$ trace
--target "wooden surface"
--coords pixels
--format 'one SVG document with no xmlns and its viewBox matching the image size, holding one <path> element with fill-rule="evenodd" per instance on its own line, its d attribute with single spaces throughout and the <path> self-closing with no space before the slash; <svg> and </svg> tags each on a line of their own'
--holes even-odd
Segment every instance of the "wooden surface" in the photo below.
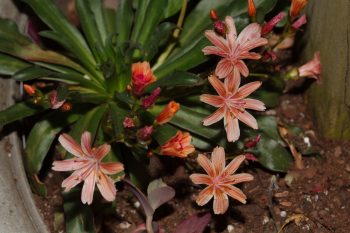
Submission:
<svg viewBox="0 0 350 233">
<path fill-rule="evenodd" d="M 346 140 L 350 139 L 350 75 L 349 71 L 350 57 L 349 43 L 350 5 L 350 0 L 309 0 L 308 10 L 309 20 L 306 33 L 307 45 L 304 51 L 304 61 L 311 59 L 315 51 L 320 51 L 321 55 L 322 69 L 322 81 L 321 85 L 313 84 L 308 95 L 309 107 L 313 115 L 314 122 L 321 136 L 325 138 Z"/>
</svg>

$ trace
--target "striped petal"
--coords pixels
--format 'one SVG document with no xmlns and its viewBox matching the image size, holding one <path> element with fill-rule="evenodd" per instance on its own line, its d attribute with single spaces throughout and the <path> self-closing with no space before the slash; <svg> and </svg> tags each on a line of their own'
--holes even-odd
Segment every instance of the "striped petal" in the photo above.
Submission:
<svg viewBox="0 0 350 233">
<path fill-rule="evenodd" d="M 229 205 L 229 201 L 227 195 L 224 191 L 219 188 L 215 190 L 213 206 L 214 213 L 217 214 L 224 214 L 227 210 Z"/>
<path fill-rule="evenodd" d="M 210 83 L 216 91 L 220 96 L 224 97 L 226 96 L 226 92 L 224 84 L 214 75 L 212 75 L 208 77 L 208 79 Z"/>
<path fill-rule="evenodd" d="M 98 180 L 97 185 L 100 192 L 104 199 L 108 201 L 113 201 L 115 198 L 117 190 L 116 189 L 113 180 L 108 176 L 101 172 L 100 171 L 98 178 Z"/>
<path fill-rule="evenodd" d="M 87 155 L 91 155 L 92 150 L 91 149 L 91 133 L 87 131 L 86 131 L 82 134 L 81 139 L 81 148 L 83 152 Z"/>
<path fill-rule="evenodd" d="M 204 174 L 200 174 L 194 173 L 196 174 L 192 174 L 191 173 L 190 178 L 194 184 L 203 184 L 210 185 L 212 184 L 212 180 L 210 176 Z"/>
<path fill-rule="evenodd" d="M 237 116 L 238 119 L 247 125 L 254 129 L 258 129 L 258 124 L 256 120 L 251 114 L 246 111 L 242 112 L 239 112 Z"/>
<path fill-rule="evenodd" d="M 215 175 L 218 176 L 225 167 L 225 152 L 223 147 L 215 147 L 212 153 L 212 163 L 215 171 Z"/>
<path fill-rule="evenodd" d="M 212 95 L 208 94 L 204 94 L 200 96 L 200 101 L 201 101 L 207 104 L 211 105 L 215 107 L 222 107 L 224 103 L 224 99 L 220 96 Z"/>
<path fill-rule="evenodd" d="M 81 198 L 82 203 L 90 205 L 92 203 L 96 180 L 96 171 L 94 170 L 93 169 L 84 181 L 84 184 L 82 189 Z"/>
<path fill-rule="evenodd" d="M 227 54 L 224 50 L 218 47 L 214 46 L 207 46 L 203 48 L 202 51 L 205 55 L 215 55 L 223 57 L 225 57 Z"/>
<path fill-rule="evenodd" d="M 225 59 L 221 59 L 221 60 L 217 65 L 215 71 L 215 73 L 220 79 L 225 78 L 232 72 L 233 68 L 233 66 L 230 60 L 223 58 Z"/>
<path fill-rule="evenodd" d="M 109 153 L 111 148 L 110 145 L 106 144 L 104 144 L 100 146 L 92 152 L 92 156 L 98 161 L 100 161 Z"/>
<path fill-rule="evenodd" d="M 240 99 L 242 99 L 246 97 L 256 90 L 261 86 L 262 82 L 258 81 L 254 81 L 256 82 L 251 82 L 239 88 L 237 93 L 235 94 L 235 98 Z"/>
<path fill-rule="evenodd" d="M 89 164 L 89 162 L 88 160 L 70 159 L 66 159 L 68 160 L 58 161 L 54 161 L 53 164 L 52 170 L 57 171 L 71 171 L 80 169 L 84 167 L 88 164 Z"/>
<path fill-rule="evenodd" d="M 245 63 L 241 60 L 237 60 L 237 61 L 235 65 L 243 76 L 246 77 L 249 75 L 249 70 Z"/>
<path fill-rule="evenodd" d="M 213 124 L 221 120 L 224 116 L 224 108 L 222 107 L 220 108 L 203 120 L 203 125 L 206 126 Z"/>
<path fill-rule="evenodd" d="M 244 182 L 248 182 L 254 180 L 254 178 L 251 174 L 245 173 L 242 173 L 238 174 L 232 175 L 233 182 L 230 184 L 236 184 Z"/>
<path fill-rule="evenodd" d="M 77 157 L 81 157 L 83 156 L 83 152 L 79 144 L 77 144 L 75 140 L 67 134 L 61 134 L 58 139 L 60 143 L 65 149 L 66 150 L 70 153 Z"/>
<path fill-rule="evenodd" d="M 106 163 L 102 163 L 100 164 L 100 168 L 102 172 L 108 175 L 111 175 L 119 173 L 123 171 L 124 169 L 124 165 L 122 163 L 116 162 L 108 162 Z"/>
<path fill-rule="evenodd" d="M 197 161 L 199 165 L 203 168 L 210 177 L 214 177 L 215 175 L 214 167 L 213 166 L 211 162 L 205 155 L 201 154 L 199 154 L 197 158 Z"/>
<path fill-rule="evenodd" d="M 200 206 L 202 206 L 208 203 L 213 196 L 213 191 L 214 193 L 213 185 L 212 187 L 211 185 L 207 187 L 201 191 L 198 195 L 197 200 L 196 198 L 196 203 Z"/>
<path fill-rule="evenodd" d="M 219 187 L 224 191 L 222 192 L 224 192 L 231 197 L 235 199 L 244 204 L 246 203 L 246 199 L 247 199 L 246 195 L 239 189 L 238 188 L 231 185 L 223 185 Z"/>
<path fill-rule="evenodd" d="M 244 108 L 250 109 L 258 111 L 264 111 L 266 108 L 263 102 L 255 99 L 251 99 L 247 98 L 248 99 L 244 99 Z"/>
<path fill-rule="evenodd" d="M 225 80 L 224 84 L 225 84 L 226 91 L 233 94 L 236 93 L 239 88 L 241 79 L 239 70 L 235 67 L 232 71 L 227 77 Z"/>
<path fill-rule="evenodd" d="M 232 174 L 235 173 L 241 164 L 245 159 L 245 157 L 244 155 L 240 155 L 236 157 L 235 157 L 225 168 L 222 173 L 223 178 L 224 177 Z"/>
<path fill-rule="evenodd" d="M 226 41 L 225 40 L 223 37 L 217 35 L 214 31 L 210 30 L 206 30 L 204 34 L 213 45 L 217 47 L 226 52 L 229 52 Z"/>
</svg>

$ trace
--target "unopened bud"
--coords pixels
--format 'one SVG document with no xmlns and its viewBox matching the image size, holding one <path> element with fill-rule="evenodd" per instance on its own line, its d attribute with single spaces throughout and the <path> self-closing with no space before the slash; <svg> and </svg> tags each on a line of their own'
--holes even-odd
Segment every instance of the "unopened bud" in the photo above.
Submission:
<svg viewBox="0 0 350 233">
<path fill-rule="evenodd" d="M 248 0 L 248 14 L 250 18 L 255 19 L 256 15 L 256 8 L 254 2 L 254 0 Z"/>
<path fill-rule="evenodd" d="M 72 104 L 67 102 L 66 102 L 61 106 L 61 110 L 64 112 L 67 112 L 71 110 L 72 108 Z"/>
<path fill-rule="evenodd" d="M 265 35 L 272 31 L 275 26 L 282 20 L 283 20 L 286 15 L 286 13 L 282 11 L 283 12 L 281 12 L 275 16 L 273 18 L 263 25 L 261 32 L 262 35 Z"/>
<path fill-rule="evenodd" d="M 292 24 L 292 26 L 294 29 L 298 29 L 302 26 L 307 23 L 307 18 L 305 14 L 304 14 Z"/>
<path fill-rule="evenodd" d="M 155 102 L 159 96 L 160 92 L 161 92 L 161 88 L 159 87 L 157 88 L 151 93 L 152 94 L 146 97 L 142 100 L 142 106 L 147 109 L 148 108 L 152 106 Z"/>
<path fill-rule="evenodd" d="M 246 153 L 244 154 L 246 159 L 247 160 L 256 162 L 257 161 L 258 161 L 257 157 L 252 153 Z"/>
<path fill-rule="evenodd" d="M 30 85 L 26 84 L 24 84 L 23 87 L 26 93 L 31 96 L 35 96 L 36 94 L 36 88 Z"/>
<path fill-rule="evenodd" d="M 247 141 L 244 145 L 246 148 L 252 148 L 256 147 L 261 138 L 261 135 L 257 135 L 254 139 L 251 139 Z"/>
<path fill-rule="evenodd" d="M 125 117 L 124 122 L 123 120 L 123 124 L 124 128 L 130 128 L 135 127 L 135 125 L 133 119 L 129 117 Z"/>
<path fill-rule="evenodd" d="M 216 21 L 218 20 L 218 15 L 216 10 L 215 9 L 211 9 L 210 12 L 210 16 L 211 20 Z"/>
<path fill-rule="evenodd" d="M 292 19 L 293 19 L 298 16 L 300 12 L 306 5 L 308 1 L 306 0 L 292 0 L 292 2 L 290 10 L 290 15 Z"/>
<path fill-rule="evenodd" d="M 227 31 L 225 23 L 223 21 L 217 20 L 219 21 L 215 21 L 213 27 L 214 25 L 214 30 L 219 34 L 223 36 L 224 34 L 225 36 L 226 31 Z"/>
</svg>

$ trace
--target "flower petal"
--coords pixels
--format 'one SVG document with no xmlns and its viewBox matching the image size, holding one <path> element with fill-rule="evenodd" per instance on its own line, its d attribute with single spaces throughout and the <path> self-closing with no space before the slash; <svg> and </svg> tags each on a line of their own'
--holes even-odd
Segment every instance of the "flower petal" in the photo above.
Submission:
<svg viewBox="0 0 350 233">
<path fill-rule="evenodd" d="M 236 157 L 225 167 L 225 168 L 222 173 L 223 178 L 224 177 L 232 174 L 236 172 L 236 171 L 244 160 L 245 160 L 245 156 L 244 155 L 240 155 Z"/>
<path fill-rule="evenodd" d="M 206 94 L 204 94 L 200 96 L 200 101 L 201 101 L 207 104 L 211 105 L 215 107 L 219 107 L 223 106 L 224 102 L 224 99 L 222 97 L 214 95 Z"/>
<path fill-rule="evenodd" d="M 223 185 L 219 187 L 226 193 L 226 194 L 235 199 L 244 204 L 246 203 L 246 199 L 247 199 L 246 195 L 239 189 L 238 188 L 231 185 Z"/>
<path fill-rule="evenodd" d="M 212 159 L 211 157 L 212 163 L 216 173 L 215 174 L 216 176 L 219 175 L 224 168 L 225 166 L 225 152 L 223 147 L 215 147 L 212 153 Z"/>
<path fill-rule="evenodd" d="M 224 38 L 220 36 L 218 36 L 215 32 L 211 30 L 206 30 L 204 34 L 212 44 L 224 51 L 227 52 L 229 51 L 227 45 L 227 44 Z"/>
<path fill-rule="evenodd" d="M 232 93 L 232 94 L 236 93 L 240 85 L 240 83 L 241 79 L 239 70 L 235 67 L 232 71 L 227 77 L 225 80 L 224 84 L 226 89 L 226 92 Z"/>
<path fill-rule="evenodd" d="M 233 66 L 230 60 L 229 60 L 225 58 L 224 59 L 220 59 L 222 60 L 217 64 L 215 71 L 215 73 L 220 79 L 223 78 L 227 77 L 232 71 L 233 70 Z"/>
<path fill-rule="evenodd" d="M 96 180 L 96 172 L 94 168 L 89 174 L 85 180 L 84 179 L 84 184 L 82 189 L 81 198 L 82 203 L 90 205 L 92 203 Z"/>
<path fill-rule="evenodd" d="M 247 98 L 248 99 L 244 99 L 245 105 L 244 103 L 244 108 L 250 109 L 258 111 L 264 111 L 266 108 L 263 102 L 255 99 L 251 99 Z"/>
<path fill-rule="evenodd" d="M 226 193 L 222 190 L 219 188 L 215 190 L 213 206 L 214 213 L 217 214 L 223 214 L 227 211 L 229 204 L 228 198 Z"/>
<path fill-rule="evenodd" d="M 242 112 L 239 112 L 237 116 L 238 119 L 247 125 L 254 129 L 258 129 L 258 124 L 256 120 L 251 114 L 246 111 Z"/>
<path fill-rule="evenodd" d="M 203 48 L 202 51 L 204 54 L 205 55 L 217 55 L 222 57 L 226 56 L 226 52 L 220 48 L 215 46 L 207 46 Z"/>
<path fill-rule="evenodd" d="M 111 175 L 119 173 L 123 171 L 124 169 L 124 165 L 122 163 L 116 162 L 108 162 L 104 163 L 101 163 L 100 166 L 101 171 L 106 174 Z"/>
<path fill-rule="evenodd" d="M 256 82 L 251 82 L 239 88 L 237 94 L 236 92 L 235 98 L 240 99 L 242 99 L 246 97 L 256 90 L 261 86 L 262 82 L 258 81 L 254 81 Z"/>
<path fill-rule="evenodd" d="M 245 63 L 241 60 L 238 60 L 235 65 L 243 76 L 246 77 L 249 75 L 249 70 Z"/>
<path fill-rule="evenodd" d="M 207 187 L 201 191 L 198 195 L 197 200 L 196 198 L 196 203 L 200 206 L 202 206 L 208 203 L 213 196 L 213 191 L 214 193 L 213 186 L 211 185 Z"/>
<path fill-rule="evenodd" d="M 86 166 L 86 165 L 90 162 L 86 160 L 72 159 L 66 159 L 68 160 L 58 161 L 54 161 L 53 164 L 52 170 L 57 171 L 71 171 L 80 169 Z"/>
<path fill-rule="evenodd" d="M 194 184 L 204 184 L 208 185 L 212 184 L 212 180 L 210 176 L 203 174 L 202 174 L 194 173 L 196 174 L 192 174 L 191 173 L 190 178 Z"/>
<path fill-rule="evenodd" d="M 224 84 L 214 75 L 212 75 L 208 77 L 208 79 L 211 84 L 216 91 L 220 96 L 224 97 L 226 96 L 226 92 Z"/>
<path fill-rule="evenodd" d="M 91 133 L 87 131 L 86 131 L 82 134 L 81 139 L 81 148 L 83 152 L 87 155 L 91 155 Z"/>
<path fill-rule="evenodd" d="M 100 172 L 98 178 L 97 186 L 101 194 L 104 198 L 105 200 L 109 201 L 113 201 L 115 198 L 117 190 L 116 189 L 113 181 L 110 177 L 106 175 L 102 172 Z"/>
<path fill-rule="evenodd" d="M 214 177 L 215 173 L 214 168 L 211 162 L 205 155 L 201 154 L 199 154 L 197 158 L 197 161 L 199 165 L 203 168 L 210 177 Z"/>
<path fill-rule="evenodd" d="M 97 148 L 98 149 L 93 150 L 92 155 L 97 161 L 101 161 L 110 151 L 111 147 L 109 146 L 111 145 L 105 144 L 102 145 Z"/>
<path fill-rule="evenodd" d="M 247 173 L 242 173 L 238 174 L 232 175 L 233 180 L 235 180 L 230 184 L 236 184 L 244 182 L 248 182 L 254 180 L 254 178 L 251 174 Z"/>
<path fill-rule="evenodd" d="M 228 42 L 228 44 L 231 50 L 234 48 L 236 39 L 237 37 L 237 33 L 235 25 L 234 20 L 231 16 L 226 16 L 225 18 L 225 22 L 227 29 L 227 33 L 226 37 Z"/>
<path fill-rule="evenodd" d="M 233 117 L 232 115 L 228 115 L 230 116 L 226 116 L 225 121 L 226 121 L 225 126 L 226 133 L 227 135 L 227 139 L 229 142 L 233 142 L 238 140 L 240 136 L 240 130 L 239 126 L 238 119 Z"/>
<path fill-rule="evenodd" d="M 81 157 L 83 156 L 83 152 L 79 144 L 77 144 L 75 140 L 67 134 L 61 134 L 58 139 L 60 143 L 65 149 L 66 150 L 70 153 L 77 157 Z"/>
<path fill-rule="evenodd" d="M 224 109 L 225 108 L 221 107 L 212 114 L 207 117 L 203 120 L 203 125 L 206 126 L 213 124 L 221 120 L 224 116 Z"/>
<path fill-rule="evenodd" d="M 67 192 L 69 191 L 77 185 L 82 181 L 84 180 L 78 175 L 74 173 L 73 172 L 70 176 L 63 180 L 61 187 L 66 189 L 63 191 Z"/>
</svg>

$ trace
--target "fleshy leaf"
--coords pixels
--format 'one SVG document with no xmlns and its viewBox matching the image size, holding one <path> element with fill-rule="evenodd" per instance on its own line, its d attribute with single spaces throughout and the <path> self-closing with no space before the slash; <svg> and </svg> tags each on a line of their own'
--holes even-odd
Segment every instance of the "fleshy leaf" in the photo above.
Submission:
<svg viewBox="0 0 350 233">
<path fill-rule="evenodd" d="M 211 214 L 209 213 L 207 213 L 201 216 L 200 214 L 194 214 L 190 216 L 179 224 L 176 228 L 175 233 L 203 233 L 205 229 L 209 223 L 211 219 Z"/>
</svg>

